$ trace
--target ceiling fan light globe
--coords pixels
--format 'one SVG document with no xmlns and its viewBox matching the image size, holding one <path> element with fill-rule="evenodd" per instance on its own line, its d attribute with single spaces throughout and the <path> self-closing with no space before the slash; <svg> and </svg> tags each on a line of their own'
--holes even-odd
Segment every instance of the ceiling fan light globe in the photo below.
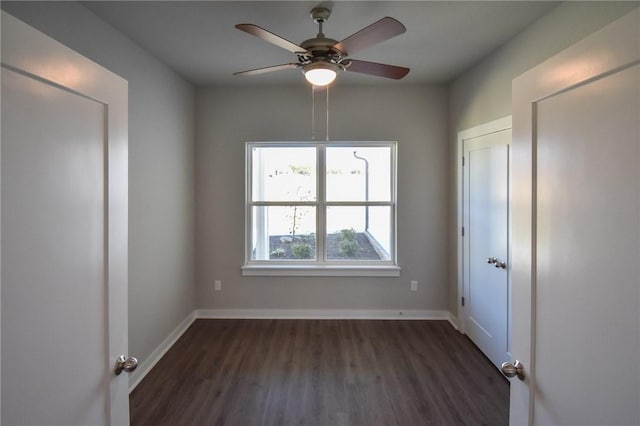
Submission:
<svg viewBox="0 0 640 426">
<path fill-rule="evenodd" d="M 312 70 L 305 71 L 305 77 L 308 82 L 315 86 L 325 86 L 331 84 L 336 78 L 337 74 L 334 70 L 321 68 L 311 69 Z"/>
<path fill-rule="evenodd" d="M 305 76 L 306 80 L 315 86 L 326 86 L 332 83 L 335 79 L 340 68 L 335 64 L 322 61 L 324 62 L 317 62 L 304 66 L 302 70 Z"/>
</svg>

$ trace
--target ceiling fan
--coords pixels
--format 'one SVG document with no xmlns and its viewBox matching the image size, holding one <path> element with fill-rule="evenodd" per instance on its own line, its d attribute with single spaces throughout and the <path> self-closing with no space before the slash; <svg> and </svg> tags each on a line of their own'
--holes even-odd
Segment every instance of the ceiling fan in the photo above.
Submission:
<svg viewBox="0 0 640 426">
<path fill-rule="evenodd" d="M 234 73 L 234 75 L 255 75 L 275 71 L 296 68 L 301 68 L 307 80 L 315 86 L 326 86 L 335 80 L 338 72 L 343 71 L 355 72 L 394 79 L 401 79 L 411 71 L 407 68 L 392 65 L 349 59 L 348 55 L 406 32 L 405 26 L 395 19 L 390 17 L 383 18 L 364 28 L 339 42 L 324 35 L 323 30 L 323 25 L 329 18 L 331 11 L 324 7 L 316 7 L 311 12 L 311 17 L 319 26 L 318 34 L 313 38 L 304 41 L 298 45 L 254 24 L 238 24 L 234 26 L 238 29 L 291 52 L 297 56 L 298 62 L 260 68 Z"/>
</svg>

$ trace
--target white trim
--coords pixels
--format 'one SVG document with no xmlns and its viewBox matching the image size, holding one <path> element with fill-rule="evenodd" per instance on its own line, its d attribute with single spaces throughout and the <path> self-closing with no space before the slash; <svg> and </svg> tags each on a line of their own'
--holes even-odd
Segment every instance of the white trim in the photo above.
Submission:
<svg viewBox="0 0 640 426">
<path fill-rule="evenodd" d="M 512 116 L 510 115 L 467 129 L 463 130 L 458 133 L 458 141 L 486 135 L 508 129 L 512 128 Z"/>
<path fill-rule="evenodd" d="M 450 312 L 447 312 L 448 316 L 447 320 L 448 320 L 451 325 L 458 331 L 462 334 L 465 334 L 461 328 L 457 317 Z"/>
<path fill-rule="evenodd" d="M 316 266 L 308 265 L 263 265 L 245 265 L 241 267 L 243 276 L 336 276 L 363 277 L 400 277 L 401 267 L 391 265 L 377 266 L 362 265 L 360 266 L 352 264 L 348 266 L 324 266 L 320 265 Z"/>
<path fill-rule="evenodd" d="M 288 142 L 256 141 L 245 143 L 245 259 L 241 275 L 274 276 L 378 276 L 395 277 L 399 276 L 397 261 L 397 141 L 292 141 Z M 326 209 L 333 206 L 387 206 L 390 210 L 390 227 L 391 237 L 389 251 L 390 261 L 338 261 L 326 259 L 325 247 L 326 243 Z M 385 147 L 390 149 L 390 201 L 327 201 L 325 192 L 326 176 L 326 149 L 335 147 L 373 147 Z M 290 262 L 268 259 L 252 259 L 253 236 L 252 232 L 255 221 L 252 211 L 255 206 L 293 206 L 310 206 L 316 208 L 316 258 Z M 316 149 L 316 201 L 279 200 L 273 201 L 253 201 L 252 196 L 254 147 L 267 148 L 275 148 L 279 147 L 296 148 L 311 147 Z M 397 268 L 381 272 L 378 267 L 390 265 Z M 342 263 L 347 264 L 356 271 L 347 272 Z M 300 268 L 294 263 L 303 263 L 304 267 Z M 263 234 L 259 229 L 256 234 Z M 364 269 L 359 267 L 365 265 Z"/>
<path fill-rule="evenodd" d="M 457 199 L 457 226 L 456 230 L 457 234 L 456 245 L 457 269 L 457 285 L 456 310 L 459 328 L 462 333 L 465 333 L 464 314 L 464 307 L 461 306 L 461 298 L 464 294 L 464 238 L 461 233 L 461 230 L 464 225 L 464 168 L 462 164 L 462 160 L 464 153 L 464 141 L 470 139 L 512 128 L 512 115 L 476 126 L 472 128 L 460 131 L 457 138 L 456 157 Z"/>
<path fill-rule="evenodd" d="M 165 354 L 169 350 L 191 325 L 197 318 L 197 311 L 193 311 L 169 334 L 151 354 L 139 363 L 138 367 L 129 377 L 129 392 L 130 394 Z"/>
<path fill-rule="evenodd" d="M 448 311 L 440 310 L 405 310 L 401 309 L 393 310 L 389 309 L 379 310 L 341 309 L 201 309 L 196 311 L 196 318 L 209 319 L 348 319 L 371 320 L 449 320 L 450 315 Z"/>
</svg>

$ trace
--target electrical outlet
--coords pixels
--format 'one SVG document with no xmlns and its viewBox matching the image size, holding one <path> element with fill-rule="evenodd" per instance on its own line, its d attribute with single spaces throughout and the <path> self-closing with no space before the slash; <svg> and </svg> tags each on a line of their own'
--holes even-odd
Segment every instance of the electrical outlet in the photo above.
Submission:
<svg viewBox="0 0 640 426">
<path fill-rule="evenodd" d="M 417 287 L 418 283 L 416 280 L 412 280 L 410 283 L 410 287 L 411 291 L 417 291 Z"/>
<path fill-rule="evenodd" d="M 221 291 L 221 280 L 214 280 L 214 291 Z"/>
</svg>

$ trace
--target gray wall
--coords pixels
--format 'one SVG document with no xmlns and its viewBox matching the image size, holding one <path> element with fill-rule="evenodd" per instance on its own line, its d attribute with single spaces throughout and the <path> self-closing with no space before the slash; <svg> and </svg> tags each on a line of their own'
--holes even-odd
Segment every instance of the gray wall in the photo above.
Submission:
<svg viewBox="0 0 640 426">
<path fill-rule="evenodd" d="M 195 308 L 194 261 L 194 121 L 195 91 L 191 85 L 81 5 L 69 2 L 21 3 L 2 2 L 3 9 L 128 80 L 129 84 L 129 352 L 143 361 Z"/>
<path fill-rule="evenodd" d="M 512 114 L 511 95 L 512 79 L 592 33 L 638 6 L 639 2 L 608 2 L 567 2 L 561 4 L 478 64 L 466 72 L 452 83 L 450 89 L 450 132 L 449 159 L 451 204 L 450 209 L 451 214 L 449 270 L 451 279 L 450 283 L 449 308 L 454 314 L 457 309 L 457 281 L 455 244 L 458 234 L 456 227 L 455 214 L 457 210 L 457 179 L 456 171 L 457 161 L 455 154 L 458 132 Z"/>
<path fill-rule="evenodd" d="M 444 86 L 425 86 L 343 87 L 338 83 L 330 95 L 330 135 L 332 140 L 398 140 L 398 257 L 402 270 L 400 278 L 242 277 L 240 268 L 244 260 L 244 142 L 267 140 L 311 140 L 311 91 L 301 79 L 295 87 L 269 88 L 212 88 L 199 90 L 197 94 L 196 226 L 198 307 L 223 309 L 342 309 L 447 310 L 448 219 L 447 120 L 447 92 Z M 419 292 L 409 292 L 409 280 L 419 280 Z M 213 293 L 213 279 L 222 279 L 222 291 Z M 318 137 L 324 137 L 324 122 L 319 120 L 317 131 Z M 318 108 L 324 107 L 323 95 L 318 94 Z"/>
<path fill-rule="evenodd" d="M 638 2 L 573 2 L 562 4 L 452 83 L 449 88 L 437 86 L 342 87 L 339 82 L 331 97 L 331 135 L 333 140 L 397 140 L 399 144 L 398 216 L 398 258 L 403 270 L 400 278 L 285 278 L 242 277 L 240 271 L 243 260 L 243 230 L 244 140 L 308 140 L 310 136 L 310 95 L 304 84 L 283 88 L 222 88 L 198 89 L 197 96 L 193 87 L 78 3 L 65 2 L 2 2 L 2 8 L 129 80 L 130 93 L 130 212 L 129 259 L 130 352 L 145 359 L 194 308 L 326 309 L 456 309 L 455 237 L 456 184 L 454 152 L 457 132 L 511 113 L 511 79 L 637 6 Z M 223 291 L 213 293 L 213 279 L 223 280 Z M 419 292 L 409 292 L 409 280 L 419 280 Z M 323 135 L 320 121 L 317 132 Z"/>
</svg>

